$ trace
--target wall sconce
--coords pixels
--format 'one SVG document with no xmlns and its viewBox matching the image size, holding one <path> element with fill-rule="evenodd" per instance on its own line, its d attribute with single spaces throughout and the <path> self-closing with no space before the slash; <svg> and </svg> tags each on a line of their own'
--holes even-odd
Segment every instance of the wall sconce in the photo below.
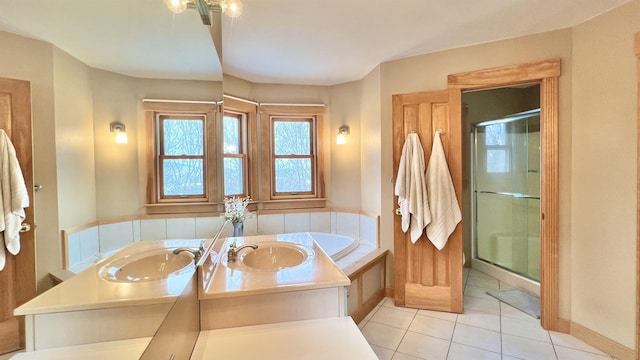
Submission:
<svg viewBox="0 0 640 360">
<path fill-rule="evenodd" d="M 128 137 L 125 129 L 125 125 L 121 123 L 117 122 L 113 122 L 111 123 L 110 124 L 110 131 L 111 133 L 115 133 L 115 142 L 118 143 L 123 144 L 127 144 L 128 142 Z"/>
<path fill-rule="evenodd" d="M 338 134 L 336 138 L 336 144 L 346 144 L 346 136 L 350 135 L 350 130 L 349 126 L 345 125 L 344 125 L 340 127 L 339 130 Z"/>
</svg>

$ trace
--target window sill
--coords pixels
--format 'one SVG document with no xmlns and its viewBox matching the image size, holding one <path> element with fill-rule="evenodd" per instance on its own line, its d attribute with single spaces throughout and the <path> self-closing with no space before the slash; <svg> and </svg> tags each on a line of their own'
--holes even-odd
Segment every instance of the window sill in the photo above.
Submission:
<svg viewBox="0 0 640 360">
<path fill-rule="evenodd" d="M 262 201 L 262 209 L 267 210 L 299 209 L 318 208 L 322 208 L 326 207 L 326 198 L 307 198 L 305 199 L 294 199 L 280 200 Z"/>
<path fill-rule="evenodd" d="M 223 213 L 223 207 L 216 203 L 158 203 L 156 204 L 145 204 L 147 214 L 172 214 L 195 213 L 212 213 L 216 215 Z"/>
</svg>

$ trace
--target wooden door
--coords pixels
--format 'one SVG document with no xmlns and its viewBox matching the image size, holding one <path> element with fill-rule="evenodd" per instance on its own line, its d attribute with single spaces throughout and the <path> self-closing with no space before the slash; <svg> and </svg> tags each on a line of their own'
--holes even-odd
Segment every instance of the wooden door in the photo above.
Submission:
<svg viewBox="0 0 640 360">
<path fill-rule="evenodd" d="M 413 244 L 410 239 L 409 232 L 403 233 L 401 227 L 401 216 L 395 216 L 394 223 L 395 277 L 395 305 L 417 308 L 461 313 L 463 309 L 463 260 L 462 223 L 458 224 L 444 248 L 440 251 L 429 241 L 425 233 Z M 396 177 L 404 142 L 409 132 L 416 132 L 419 136 L 425 155 L 425 163 L 429 160 L 435 131 L 442 129 L 441 138 L 458 200 L 461 206 L 462 183 L 461 123 L 451 123 L 448 91 L 440 91 L 393 95 L 393 146 L 394 180 Z M 397 207 L 397 197 L 394 197 L 394 206 Z"/>
<path fill-rule="evenodd" d="M 6 251 L 6 266 L 0 273 L 0 354 L 10 352 L 24 347 L 24 317 L 13 317 L 14 309 L 34 297 L 36 293 L 35 284 L 35 253 L 34 230 L 21 232 L 21 251 L 15 256 Z M 26 218 L 24 223 L 33 224 L 34 215 L 33 208 L 33 180 L 31 116 L 30 83 L 25 81 L 0 78 L 0 126 L 12 140 L 24 176 L 31 205 L 25 210 Z"/>
</svg>

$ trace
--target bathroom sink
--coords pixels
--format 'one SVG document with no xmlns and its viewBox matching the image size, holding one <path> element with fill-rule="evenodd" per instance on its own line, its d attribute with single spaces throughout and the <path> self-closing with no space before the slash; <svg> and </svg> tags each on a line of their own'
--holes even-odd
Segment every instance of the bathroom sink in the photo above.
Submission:
<svg viewBox="0 0 640 360">
<path fill-rule="evenodd" d="M 193 258 L 189 253 L 184 252 L 177 254 L 173 254 L 174 248 L 163 248 L 126 256 L 113 260 L 102 267 L 99 271 L 99 276 L 105 280 L 117 282 L 137 282 L 157 280 L 179 275 L 195 269 Z"/>
<path fill-rule="evenodd" d="M 292 243 L 274 242 L 272 243 L 260 243 L 258 249 L 247 251 L 240 257 L 239 262 L 248 268 L 266 271 L 275 271 L 295 267 L 304 263 L 314 255 L 312 250 L 300 245 Z"/>
</svg>

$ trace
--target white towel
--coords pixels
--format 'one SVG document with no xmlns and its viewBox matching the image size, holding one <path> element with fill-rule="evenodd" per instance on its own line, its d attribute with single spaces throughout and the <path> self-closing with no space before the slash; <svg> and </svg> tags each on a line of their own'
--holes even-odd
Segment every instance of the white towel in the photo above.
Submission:
<svg viewBox="0 0 640 360">
<path fill-rule="evenodd" d="M 427 187 L 432 220 L 426 229 L 427 235 L 429 239 L 438 250 L 442 250 L 446 244 L 450 235 L 462 218 L 460 209 L 457 199 L 440 137 L 440 133 L 437 132 L 434 139 L 431 156 L 427 168 Z"/>
<path fill-rule="evenodd" d="M 11 254 L 16 255 L 20 250 L 20 239 L 19 232 L 25 216 L 24 208 L 29 207 L 29 202 L 27 190 L 20 166 L 17 159 L 15 150 L 9 138 L 5 132 L 0 129 L 0 202 L 2 213 L 0 217 L 0 270 L 4 269 L 6 260 L 5 247 Z"/>
<path fill-rule="evenodd" d="M 410 228 L 410 236 L 412 243 L 415 243 L 423 233 L 424 229 L 431 220 L 427 195 L 425 172 L 424 152 L 417 133 L 410 133 L 405 141 L 402 152 L 395 187 L 395 193 L 398 197 L 398 203 L 402 219 L 402 229 L 404 233 Z"/>
</svg>

